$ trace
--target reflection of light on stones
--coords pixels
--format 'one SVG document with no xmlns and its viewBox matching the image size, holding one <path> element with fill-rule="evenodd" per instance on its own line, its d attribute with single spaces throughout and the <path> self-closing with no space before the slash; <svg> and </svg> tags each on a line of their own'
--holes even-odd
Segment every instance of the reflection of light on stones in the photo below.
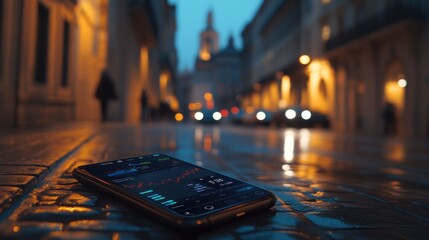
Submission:
<svg viewBox="0 0 429 240">
<path fill-rule="evenodd" d="M 401 176 L 405 174 L 404 170 L 397 168 L 387 168 L 382 171 L 388 174 L 396 175 Z"/>
<path fill-rule="evenodd" d="M 310 137 L 310 133 L 308 129 L 301 129 L 299 132 L 300 141 L 299 139 L 300 146 L 299 146 L 301 150 L 305 151 L 308 150 L 309 146 Z"/>
<path fill-rule="evenodd" d="M 294 173 L 291 169 L 290 165 L 286 164 L 285 163 L 282 167 L 282 168 L 284 171 L 284 175 L 288 176 L 289 177 L 295 176 L 294 175 Z"/>
<path fill-rule="evenodd" d="M 161 149 L 167 149 L 167 140 L 165 136 L 163 135 L 162 134 L 160 141 L 160 145 Z"/>
<path fill-rule="evenodd" d="M 319 198 L 323 197 L 325 194 L 324 192 L 319 191 L 315 193 L 314 192 L 313 196 Z"/>
<path fill-rule="evenodd" d="M 401 185 L 400 187 L 401 183 L 398 181 L 390 181 L 390 185 L 392 189 L 399 190 L 401 189 Z"/>
<path fill-rule="evenodd" d="M 269 128 L 268 135 L 267 134 L 268 140 L 267 138 L 267 143 L 270 148 L 276 149 L 278 146 L 278 130 L 274 128 Z"/>
<path fill-rule="evenodd" d="M 214 129 L 213 127 L 213 142 L 216 144 L 220 142 L 221 135 L 219 127 L 215 127 Z"/>
<path fill-rule="evenodd" d="M 295 132 L 292 130 L 286 130 L 284 134 L 285 135 L 284 146 L 284 158 L 287 163 L 288 163 L 292 162 L 294 155 L 294 142 Z"/>
<path fill-rule="evenodd" d="M 385 158 L 391 160 L 395 162 L 403 162 L 405 159 L 405 153 L 406 155 L 405 149 L 403 144 L 397 144 L 395 145 L 385 145 L 384 148 L 385 149 L 384 154 L 383 154 Z"/>
<path fill-rule="evenodd" d="M 72 213 L 88 212 L 88 208 L 76 206 L 71 207 L 67 206 L 62 206 L 57 209 L 60 211 Z M 43 211 L 42 209 L 41 211 Z"/>
<path fill-rule="evenodd" d="M 172 150 L 176 149 L 176 143 L 175 138 L 170 138 L 169 145 L 169 149 Z"/>
<path fill-rule="evenodd" d="M 204 138 L 204 144 L 203 146 L 205 151 L 211 151 L 212 149 L 212 139 L 211 135 L 205 135 Z"/>
<path fill-rule="evenodd" d="M 197 126 L 195 130 L 195 143 L 197 144 L 201 142 L 202 142 L 203 136 L 203 131 L 201 127 L 199 126 Z"/>
</svg>

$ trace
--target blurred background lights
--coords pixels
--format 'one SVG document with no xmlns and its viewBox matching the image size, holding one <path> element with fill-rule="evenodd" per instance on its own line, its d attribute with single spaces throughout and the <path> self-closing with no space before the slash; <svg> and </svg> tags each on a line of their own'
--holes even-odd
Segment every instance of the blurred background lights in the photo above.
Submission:
<svg viewBox="0 0 429 240">
<path fill-rule="evenodd" d="M 234 114 L 234 115 L 239 113 L 239 108 L 235 106 L 231 108 L 231 113 Z"/>
<path fill-rule="evenodd" d="M 292 109 L 288 109 L 285 113 L 286 118 L 289 119 L 294 119 L 296 116 L 296 111 Z"/>
<path fill-rule="evenodd" d="M 182 121 L 184 117 L 182 113 L 176 113 L 175 116 L 175 120 L 179 122 Z"/>
<path fill-rule="evenodd" d="M 204 99 L 207 101 L 211 101 L 213 98 L 213 97 L 212 93 L 208 92 L 207 91 L 204 95 Z"/>
<path fill-rule="evenodd" d="M 223 118 L 224 117 L 228 117 L 229 115 L 229 111 L 226 109 L 222 109 L 220 112 Z"/>
<path fill-rule="evenodd" d="M 214 120 L 219 121 L 222 117 L 221 113 L 219 112 L 214 112 L 212 116 Z"/>
<path fill-rule="evenodd" d="M 260 121 L 264 120 L 266 118 L 266 114 L 264 112 L 260 111 L 256 114 L 256 118 Z"/>
<path fill-rule="evenodd" d="M 202 112 L 196 112 L 194 116 L 196 120 L 200 121 L 201 120 L 203 119 L 204 115 Z"/>
<path fill-rule="evenodd" d="M 407 85 L 407 81 L 404 79 L 399 79 L 398 82 L 398 86 L 402 88 L 405 88 Z"/>
<path fill-rule="evenodd" d="M 305 120 L 309 120 L 311 117 L 311 112 L 309 110 L 305 110 L 301 113 L 301 117 Z"/>
<path fill-rule="evenodd" d="M 300 55 L 299 62 L 304 65 L 305 65 L 309 64 L 311 60 L 309 56 L 307 55 L 302 55 L 301 57 Z"/>
</svg>

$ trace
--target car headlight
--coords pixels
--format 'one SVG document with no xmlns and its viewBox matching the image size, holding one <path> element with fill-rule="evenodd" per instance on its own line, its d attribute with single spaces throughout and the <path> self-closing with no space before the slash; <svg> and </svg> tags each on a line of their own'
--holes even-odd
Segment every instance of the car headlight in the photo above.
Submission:
<svg viewBox="0 0 429 240">
<path fill-rule="evenodd" d="M 290 120 L 294 119 L 296 116 L 296 111 L 292 109 L 288 109 L 285 113 L 286 118 Z"/>
<path fill-rule="evenodd" d="M 222 117 L 221 113 L 219 112 L 214 112 L 212 116 L 214 120 L 219 121 Z"/>
<path fill-rule="evenodd" d="M 265 120 L 266 116 L 266 114 L 264 112 L 260 111 L 256 114 L 256 118 L 260 121 L 261 121 Z"/>
<path fill-rule="evenodd" d="M 202 112 L 196 112 L 194 116 L 197 121 L 199 121 L 203 119 L 204 115 Z"/>
<path fill-rule="evenodd" d="M 305 120 L 309 120 L 311 117 L 311 112 L 309 110 L 305 110 L 301 113 L 301 117 Z"/>
</svg>

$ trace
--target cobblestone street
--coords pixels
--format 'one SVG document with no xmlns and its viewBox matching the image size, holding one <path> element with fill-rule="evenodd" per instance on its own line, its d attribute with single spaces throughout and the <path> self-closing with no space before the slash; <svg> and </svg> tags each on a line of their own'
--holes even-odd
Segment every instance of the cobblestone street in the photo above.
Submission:
<svg viewBox="0 0 429 240">
<path fill-rule="evenodd" d="M 76 166 L 119 158 L 160 152 L 229 175 L 273 191 L 277 197 L 276 206 L 269 210 L 193 236 L 199 239 L 412 239 L 421 239 L 429 233 L 429 143 L 376 138 L 356 135 L 338 135 L 324 130 L 290 129 L 280 129 L 264 127 L 241 127 L 225 125 L 210 126 L 189 124 L 155 123 L 136 125 L 122 125 L 116 124 L 98 125 L 89 124 L 72 124 L 34 130 L 0 131 L 0 239 L 173 239 L 181 237 L 159 223 L 103 194 L 81 185 L 72 177 L 71 172 Z"/>
</svg>

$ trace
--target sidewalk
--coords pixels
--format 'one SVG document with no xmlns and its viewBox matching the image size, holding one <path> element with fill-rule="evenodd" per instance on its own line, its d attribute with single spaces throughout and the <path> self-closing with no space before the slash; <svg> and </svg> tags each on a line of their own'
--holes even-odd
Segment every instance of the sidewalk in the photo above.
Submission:
<svg viewBox="0 0 429 240">
<path fill-rule="evenodd" d="M 70 175 L 73 168 L 80 165 L 124 157 L 160 152 L 221 172 L 269 189 L 277 195 L 277 202 L 274 208 L 198 235 L 199 239 L 341 239 L 420 239 L 429 234 L 429 143 L 377 139 L 358 136 L 336 135 L 318 130 L 306 130 L 255 128 L 227 126 L 207 126 L 167 123 L 140 125 L 78 125 L 74 124 L 37 130 L 0 133 L 0 239 L 170 239 L 181 238 L 176 233 L 131 208 L 80 184 Z"/>
</svg>

